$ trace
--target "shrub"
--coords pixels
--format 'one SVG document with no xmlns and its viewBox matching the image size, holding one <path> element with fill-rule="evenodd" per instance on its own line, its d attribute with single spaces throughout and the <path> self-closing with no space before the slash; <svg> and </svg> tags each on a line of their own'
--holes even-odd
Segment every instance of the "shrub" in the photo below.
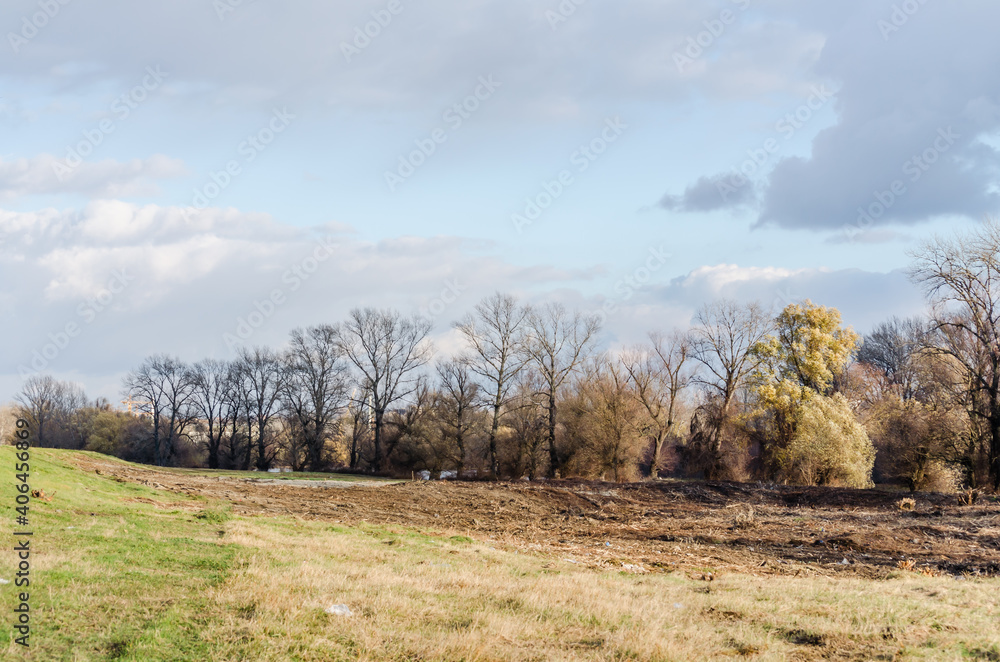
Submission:
<svg viewBox="0 0 1000 662">
<path fill-rule="evenodd" d="M 847 401 L 840 394 L 830 397 L 816 396 L 805 399 L 798 407 L 795 432 L 787 446 L 776 451 L 776 458 L 782 478 L 789 482 L 816 485 L 840 485 L 859 488 L 870 487 L 875 455 L 874 447 L 862 425 L 857 421 Z"/>
</svg>

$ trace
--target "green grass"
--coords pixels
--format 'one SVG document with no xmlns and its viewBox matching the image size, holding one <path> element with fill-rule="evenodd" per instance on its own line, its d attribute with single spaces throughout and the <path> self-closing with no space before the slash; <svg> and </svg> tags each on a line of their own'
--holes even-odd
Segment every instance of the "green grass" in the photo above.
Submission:
<svg viewBox="0 0 1000 662">
<path fill-rule="evenodd" d="M 0 590 L 0 655 L 3 659 L 66 660 L 568 660 L 811 659 L 1000 660 L 1000 581 L 897 574 L 895 579 L 877 582 L 853 578 L 760 577 L 719 573 L 713 582 L 699 581 L 684 573 L 637 575 L 585 568 L 563 559 L 509 551 L 500 544 L 471 538 L 454 531 L 422 531 L 400 526 L 346 526 L 293 517 L 236 517 L 226 503 L 157 490 L 74 469 L 66 452 L 33 449 L 32 486 L 54 496 L 51 502 L 34 500 L 31 507 L 33 636 L 27 653 L 11 642 L 10 618 L 18 589 L 9 583 Z M 0 446 L 0 509 L 8 532 L 13 527 L 13 449 Z M 0 578 L 13 579 L 13 553 L 0 556 Z M 327 615 L 324 608 L 346 603 L 354 613 L 349 617 Z"/>
<path fill-rule="evenodd" d="M 220 537 L 218 517 L 197 517 L 201 513 L 223 513 L 219 504 L 208 507 L 204 500 L 179 496 L 129 483 L 121 483 L 76 470 L 57 451 L 31 450 L 31 486 L 53 497 L 51 503 L 33 498 L 30 513 L 32 560 L 31 586 L 32 626 L 31 651 L 37 660 L 67 659 L 74 648 L 87 659 L 196 659 L 210 652 L 199 634 L 198 614 L 206 611 L 204 588 L 224 581 L 230 575 L 241 550 Z M 0 448 L 0 484 L 1 512 L 7 529 L 14 524 L 13 448 Z M 17 588 L 11 582 L 0 593 L 0 611 L 9 614 Z M 0 650 L 15 651 L 9 627 L 0 628 Z M 10 555 L 0 571 L 0 577 L 13 581 Z"/>
</svg>

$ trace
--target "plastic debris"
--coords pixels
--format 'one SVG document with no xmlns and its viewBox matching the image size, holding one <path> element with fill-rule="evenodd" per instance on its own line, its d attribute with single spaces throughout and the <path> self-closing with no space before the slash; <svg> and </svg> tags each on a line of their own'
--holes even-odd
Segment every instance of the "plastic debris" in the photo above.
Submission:
<svg viewBox="0 0 1000 662">
<path fill-rule="evenodd" d="M 352 612 L 348 606 L 343 604 L 334 604 L 324 610 L 328 614 L 342 616 L 351 616 Z"/>
</svg>

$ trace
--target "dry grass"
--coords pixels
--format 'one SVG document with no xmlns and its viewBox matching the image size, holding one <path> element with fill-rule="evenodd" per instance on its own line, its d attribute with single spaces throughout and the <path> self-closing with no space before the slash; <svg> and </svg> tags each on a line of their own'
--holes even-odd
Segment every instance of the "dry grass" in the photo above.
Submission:
<svg viewBox="0 0 1000 662">
<path fill-rule="evenodd" d="M 742 658 L 760 660 L 901 660 L 1000 659 L 998 579 L 923 575 L 920 564 L 902 568 L 877 581 L 814 566 L 810 576 L 759 575 L 752 570 L 728 571 L 705 556 L 699 569 L 637 572 L 632 558 L 594 541 L 608 555 L 599 567 L 545 547 L 530 553 L 485 536 L 475 540 L 445 525 L 339 524 L 290 516 L 231 515 L 226 503 L 196 495 L 172 493 L 72 469 L 51 452 L 37 452 L 37 483 L 57 495 L 51 503 L 37 504 L 33 657 L 37 660 L 297 660 L 303 662 L 326 660 L 693 660 Z M 755 510 L 727 511 L 734 521 L 768 524 Z M 12 660 L 23 654 L 0 628 L 0 651 Z M 0 586 L 0 612 L 11 613 L 14 586 Z M 352 617 L 324 613 L 332 604 L 348 604 Z M 996 517 L 981 521 L 983 535 L 996 535 Z M 9 502 L 13 490 L 0 483 L 0 496 Z"/>
<path fill-rule="evenodd" d="M 735 529 L 747 529 L 756 527 L 758 523 L 756 516 L 756 512 L 752 505 L 738 506 L 734 515 L 732 527 Z"/>
<path fill-rule="evenodd" d="M 758 577 L 707 572 L 695 580 L 686 575 L 636 575 L 592 571 L 558 559 L 514 553 L 459 538 L 377 528 L 341 529 L 313 522 L 239 519 L 232 522 L 226 537 L 252 551 L 240 573 L 211 592 L 211 600 L 225 606 L 226 619 L 212 623 L 206 635 L 216 642 L 217 659 L 306 660 L 349 659 L 372 660 L 696 660 L 745 656 L 757 659 L 937 659 L 966 650 L 1000 650 L 1000 641 L 992 625 L 1000 615 L 995 580 L 961 581 L 905 573 L 874 585 L 865 579 Z M 355 614 L 351 617 L 330 616 L 323 609 L 333 604 L 347 604 Z M 273 635 L 264 648 L 258 634 L 263 627 Z"/>
</svg>

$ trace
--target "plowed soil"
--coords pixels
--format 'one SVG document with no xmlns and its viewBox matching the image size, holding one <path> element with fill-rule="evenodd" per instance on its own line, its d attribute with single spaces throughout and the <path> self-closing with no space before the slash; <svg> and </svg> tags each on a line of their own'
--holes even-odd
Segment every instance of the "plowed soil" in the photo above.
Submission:
<svg viewBox="0 0 1000 662">
<path fill-rule="evenodd" d="M 237 514 L 253 516 L 286 515 L 349 525 L 368 524 L 408 527 L 427 532 L 465 535 L 484 542 L 541 553 L 590 567 L 622 569 L 633 572 L 683 571 L 710 580 L 717 572 L 806 575 L 846 574 L 881 578 L 901 567 L 920 572 L 961 576 L 995 576 L 1000 574 L 1000 506 L 994 496 L 964 507 L 955 495 L 893 493 L 881 491 L 704 482 L 660 482 L 627 484 L 557 481 L 528 483 L 406 482 L 376 485 L 273 481 L 227 476 L 202 476 L 154 468 L 142 468 L 90 457 L 74 459 L 80 469 L 165 490 L 226 500 Z M 899 501 L 910 496 L 917 502 L 912 512 L 900 509 Z"/>
</svg>

